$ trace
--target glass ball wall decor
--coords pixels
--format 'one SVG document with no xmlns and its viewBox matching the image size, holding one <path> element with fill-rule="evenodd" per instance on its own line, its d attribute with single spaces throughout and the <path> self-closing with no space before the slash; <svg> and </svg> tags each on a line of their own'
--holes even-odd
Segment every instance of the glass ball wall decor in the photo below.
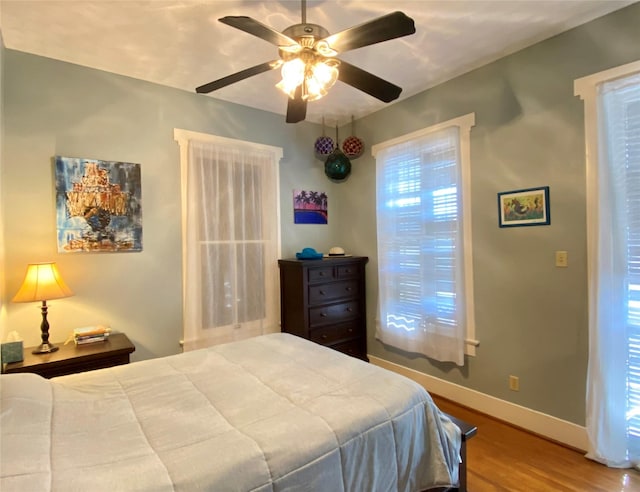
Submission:
<svg viewBox="0 0 640 492">
<path fill-rule="evenodd" d="M 327 158 L 325 162 L 325 173 L 328 178 L 335 181 L 342 181 L 348 177 L 351 171 L 351 163 L 348 157 L 337 147 Z"/>
</svg>

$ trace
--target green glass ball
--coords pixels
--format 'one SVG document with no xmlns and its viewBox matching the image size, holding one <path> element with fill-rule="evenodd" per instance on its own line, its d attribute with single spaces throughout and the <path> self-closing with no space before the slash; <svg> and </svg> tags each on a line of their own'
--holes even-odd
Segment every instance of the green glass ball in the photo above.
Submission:
<svg viewBox="0 0 640 492">
<path fill-rule="evenodd" d="M 351 171 L 351 163 L 347 156 L 338 149 L 337 149 L 328 156 L 325 162 L 325 173 L 328 178 L 335 181 L 341 181 L 347 178 Z"/>
</svg>

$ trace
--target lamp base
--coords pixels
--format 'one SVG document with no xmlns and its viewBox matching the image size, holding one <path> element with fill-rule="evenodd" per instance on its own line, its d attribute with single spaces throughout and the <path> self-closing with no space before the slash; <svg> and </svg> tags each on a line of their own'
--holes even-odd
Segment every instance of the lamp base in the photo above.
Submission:
<svg viewBox="0 0 640 492">
<path fill-rule="evenodd" d="M 56 351 L 60 348 L 58 347 L 48 343 L 42 343 L 32 351 L 32 354 L 38 354 L 51 353 Z"/>
<path fill-rule="evenodd" d="M 41 337 L 42 343 L 32 351 L 32 354 L 41 354 L 56 352 L 59 348 L 53 345 L 49 343 L 49 324 L 47 320 L 47 316 L 48 308 L 45 300 L 43 299 L 41 309 L 42 316 L 41 331 Z"/>
</svg>

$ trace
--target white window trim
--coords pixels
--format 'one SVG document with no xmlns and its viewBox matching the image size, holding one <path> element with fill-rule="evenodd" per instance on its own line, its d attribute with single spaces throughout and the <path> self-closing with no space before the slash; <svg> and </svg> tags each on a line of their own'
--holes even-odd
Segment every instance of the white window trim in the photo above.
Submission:
<svg viewBox="0 0 640 492">
<path fill-rule="evenodd" d="M 465 246 L 464 258 L 465 280 L 465 302 L 467 310 L 467 320 L 465 344 L 465 355 L 476 356 L 476 348 L 481 343 L 476 339 L 473 266 L 471 218 L 472 214 L 470 176 L 470 135 L 471 127 L 475 126 L 475 113 L 470 113 L 432 126 L 427 127 L 399 137 L 388 140 L 372 146 L 372 154 L 375 159 L 377 153 L 389 147 L 404 143 L 444 129 L 455 126 L 459 127 L 461 168 L 462 178 L 463 231 Z"/>
<path fill-rule="evenodd" d="M 600 145 L 602 128 L 599 116 L 601 108 L 602 88 L 604 84 L 614 82 L 619 79 L 640 74 L 640 60 L 583 77 L 574 81 L 574 95 L 583 99 L 586 168 L 587 234 L 587 255 L 589 334 L 590 341 L 589 364 L 589 372 L 587 376 L 587 407 L 586 424 L 589 443 L 587 457 L 614 467 L 638 467 L 637 452 L 630 449 L 635 446 L 621 438 L 622 433 L 630 431 L 621 429 L 622 423 L 629 417 L 614 410 L 616 406 L 601 406 L 599 402 L 616 400 L 621 395 L 609 394 L 603 389 L 607 386 L 606 378 L 600 376 L 607 363 L 599 359 L 599 355 L 593 357 L 592 346 L 598 350 L 598 340 L 592 340 L 594 331 L 599 331 L 598 321 L 599 317 L 598 306 L 602 290 L 599 280 L 600 270 L 598 262 L 600 255 L 600 195 L 601 178 L 599 171 L 605 164 L 607 150 Z"/>
<path fill-rule="evenodd" d="M 182 288 L 183 305 L 185 305 L 186 282 L 187 270 L 187 212 L 188 208 L 187 195 L 187 179 L 189 144 L 191 140 L 202 142 L 231 145 L 236 148 L 243 148 L 251 150 L 265 150 L 273 153 L 275 161 L 279 163 L 283 156 L 283 148 L 209 134 L 174 128 L 174 140 L 178 142 L 180 153 L 181 210 L 182 257 Z M 277 256 L 281 257 L 280 199 L 276 199 L 277 209 Z M 279 166 L 276 166 L 276 196 L 280 198 L 280 187 Z M 278 291 L 275 295 L 279 295 Z"/>
<path fill-rule="evenodd" d="M 589 286 L 594 284 L 597 265 L 597 249 L 596 232 L 598 228 L 598 210 L 597 205 L 599 198 L 598 184 L 599 180 L 598 170 L 599 166 L 599 144 L 597 111 L 598 99 L 598 87 L 602 83 L 630 75 L 635 72 L 640 72 L 640 60 L 596 73 L 574 80 L 574 95 L 580 97 L 584 102 L 584 121 L 586 164 L 587 238 L 587 273 Z M 589 289 L 588 301 L 590 306 L 596 306 L 596 289 Z M 594 314 L 590 309 L 590 317 Z"/>
</svg>

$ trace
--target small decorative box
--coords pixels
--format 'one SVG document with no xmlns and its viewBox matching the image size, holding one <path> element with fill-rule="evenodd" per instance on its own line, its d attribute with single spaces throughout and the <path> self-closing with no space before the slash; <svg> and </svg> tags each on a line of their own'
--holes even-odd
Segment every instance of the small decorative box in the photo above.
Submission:
<svg viewBox="0 0 640 492">
<path fill-rule="evenodd" d="M 2 363 L 7 363 L 18 362 L 23 361 L 23 341 L 13 341 L 11 342 L 5 342 L 1 344 L 1 357 Z"/>
</svg>

